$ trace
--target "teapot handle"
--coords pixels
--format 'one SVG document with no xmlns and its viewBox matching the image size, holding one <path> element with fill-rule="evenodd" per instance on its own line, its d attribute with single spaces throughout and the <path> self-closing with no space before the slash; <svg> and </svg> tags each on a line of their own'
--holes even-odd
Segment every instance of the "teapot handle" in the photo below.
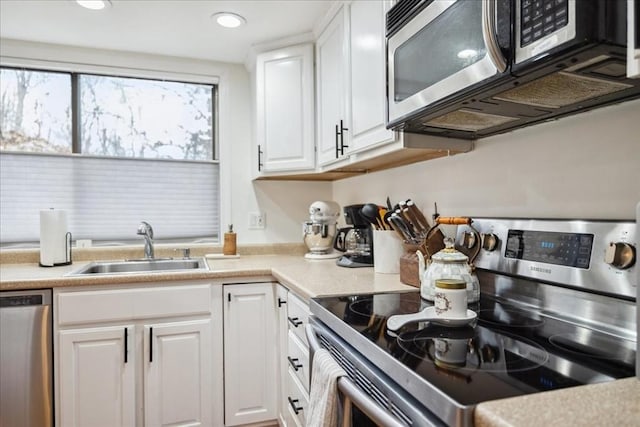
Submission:
<svg viewBox="0 0 640 427">
<path fill-rule="evenodd" d="M 473 222 L 471 218 L 467 217 L 437 217 L 435 220 L 436 224 L 455 225 L 469 225 Z"/>
<path fill-rule="evenodd" d="M 479 254 L 481 247 L 482 246 L 480 233 L 478 231 L 471 223 L 468 223 L 469 227 L 473 233 L 477 242 L 475 251 L 469 258 L 469 263 L 471 266 L 472 270 L 476 269 L 475 268 L 474 262 L 477 257 Z"/>
</svg>

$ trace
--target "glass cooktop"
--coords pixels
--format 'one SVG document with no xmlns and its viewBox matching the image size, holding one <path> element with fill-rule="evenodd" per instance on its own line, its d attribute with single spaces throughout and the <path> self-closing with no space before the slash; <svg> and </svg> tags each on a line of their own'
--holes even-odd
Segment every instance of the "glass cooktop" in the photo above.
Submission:
<svg viewBox="0 0 640 427">
<path fill-rule="evenodd" d="M 426 322 L 410 323 L 394 332 L 387 329 L 386 322 L 391 315 L 415 313 L 432 304 L 421 299 L 418 292 L 410 292 L 313 299 L 312 313 L 367 358 L 374 360 L 380 369 L 400 384 L 408 384 L 408 388 L 420 389 L 420 384 L 415 384 L 414 376 L 425 381 L 462 405 L 474 405 L 480 402 L 584 384 L 602 382 L 635 375 L 635 342 L 612 336 L 554 318 L 531 309 L 504 303 L 483 294 L 480 303 L 468 306 L 479 314 L 472 323 L 461 327 L 448 327 Z"/>
</svg>

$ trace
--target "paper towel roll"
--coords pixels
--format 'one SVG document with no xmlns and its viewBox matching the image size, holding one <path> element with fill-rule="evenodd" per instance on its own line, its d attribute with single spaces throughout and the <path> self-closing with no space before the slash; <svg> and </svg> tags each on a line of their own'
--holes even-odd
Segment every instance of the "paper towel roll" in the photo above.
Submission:
<svg viewBox="0 0 640 427">
<path fill-rule="evenodd" d="M 71 263 L 71 238 L 68 230 L 67 213 L 63 210 L 50 209 L 40 211 L 40 265 L 45 266 L 65 265 Z"/>
</svg>

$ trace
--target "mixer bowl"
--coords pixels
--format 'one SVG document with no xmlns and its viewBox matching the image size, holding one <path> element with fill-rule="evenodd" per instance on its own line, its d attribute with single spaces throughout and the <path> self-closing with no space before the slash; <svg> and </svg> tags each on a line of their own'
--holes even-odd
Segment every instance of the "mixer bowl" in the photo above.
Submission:
<svg viewBox="0 0 640 427">
<path fill-rule="evenodd" d="M 336 223 L 330 224 L 307 221 L 303 225 L 303 239 L 306 246 L 312 254 L 326 254 L 332 251 L 334 238 L 335 238 L 337 229 Z"/>
</svg>

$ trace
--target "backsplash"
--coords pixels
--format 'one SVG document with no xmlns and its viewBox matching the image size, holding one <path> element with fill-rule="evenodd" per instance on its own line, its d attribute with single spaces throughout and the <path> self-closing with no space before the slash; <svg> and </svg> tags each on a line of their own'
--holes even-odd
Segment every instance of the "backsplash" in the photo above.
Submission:
<svg viewBox="0 0 640 427">
<path fill-rule="evenodd" d="M 638 145 L 640 101 L 636 100 L 504 134 L 476 141 L 475 149 L 471 152 L 333 182 L 333 198 L 342 206 L 359 202 L 383 203 L 388 195 L 393 200 L 412 198 L 429 219 L 436 201 L 440 213 L 444 215 L 597 219 L 635 219 L 635 207 L 640 198 L 640 149 Z"/>
</svg>

